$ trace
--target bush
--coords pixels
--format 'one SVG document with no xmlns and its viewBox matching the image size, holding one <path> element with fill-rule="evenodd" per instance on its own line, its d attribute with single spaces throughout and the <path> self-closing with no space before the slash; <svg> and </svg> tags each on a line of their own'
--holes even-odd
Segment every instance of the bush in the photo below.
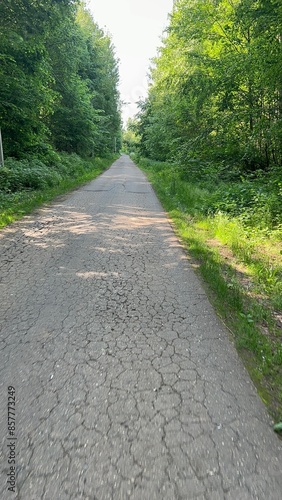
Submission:
<svg viewBox="0 0 282 500">
<path fill-rule="evenodd" d="M 200 214 L 212 216 L 219 213 L 238 218 L 246 227 L 270 230 L 282 227 L 282 173 L 280 168 L 274 168 L 267 172 L 259 170 L 243 178 L 240 174 L 240 170 L 234 166 L 230 167 L 224 163 L 204 162 L 198 159 L 186 159 L 186 163 L 178 165 L 166 162 L 159 162 L 144 158 L 138 160 L 139 165 L 149 171 L 160 174 L 157 182 L 161 183 L 164 176 L 164 185 L 169 186 L 169 194 L 178 200 L 181 206 L 188 206 Z"/>
<path fill-rule="evenodd" d="M 5 167 L 0 170 L 0 189 L 3 191 L 12 193 L 26 189 L 36 190 L 54 186 L 61 181 L 61 175 L 53 169 L 48 168 L 46 165 L 39 160 L 35 159 L 29 160 L 16 160 L 8 158 L 5 164 Z"/>
</svg>

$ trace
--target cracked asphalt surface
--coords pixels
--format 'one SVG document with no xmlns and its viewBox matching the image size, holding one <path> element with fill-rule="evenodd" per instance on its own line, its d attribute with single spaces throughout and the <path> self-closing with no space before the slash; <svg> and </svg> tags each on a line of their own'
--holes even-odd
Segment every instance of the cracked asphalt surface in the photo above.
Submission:
<svg viewBox="0 0 282 500">
<path fill-rule="evenodd" d="M 1 236 L 1 304 L 1 364 L 1 473 L 0 498 L 28 500 L 88 500 L 172 500 L 176 499 L 231 500 L 259 499 L 282 500 L 282 443 L 272 431 L 272 423 L 224 328 L 210 304 L 150 185 L 143 174 L 124 154 L 112 167 L 96 180 L 2 231 Z M 14 386 L 16 391 L 16 455 L 17 463 L 16 494 L 7 490 L 8 465 L 7 386 Z"/>
</svg>

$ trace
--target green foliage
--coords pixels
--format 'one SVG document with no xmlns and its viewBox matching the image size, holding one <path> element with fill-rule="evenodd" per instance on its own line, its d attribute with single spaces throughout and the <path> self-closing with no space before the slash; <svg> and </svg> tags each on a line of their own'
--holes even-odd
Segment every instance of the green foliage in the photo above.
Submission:
<svg viewBox="0 0 282 500">
<path fill-rule="evenodd" d="M 122 143 L 123 151 L 129 154 L 131 154 L 138 151 L 139 147 L 140 138 L 137 131 L 138 130 L 138 126 L 137 121 L 131 118 L 129 118 L 124 131 L 123 129 L 122 139 Z"/>
<path fill-rule="evenodd" d="M 165 163 L 137 157 L 139 164 L 149 170 L 159 174 L 159 183 L 163 179 L 166 186 L 170 184 L 170 194 L 177 197 L 177 203 L 188 204 L 190 211 L 195 209 L 199 213 L 210 216 L 214 216 L 218 213 L 237 218 L 244 227 L 250 231 L 262 230 L 267 234 L 275 230 L 279 232 L 282 228 L 282 189 L 281 172 L 274 168 L 267 175 L 267 184 L 265 180 L 266 173 L 262 172 L 246 177 L 241 177 L 235 171 L 231 175 L 217 164 L 202 161 L 198 159 L 190 160 L 186 168 L 176 163 Z"/>
<path fill-rule="evenodd" d="M 218 170 L 222 172 L 223 163 L 231 169 L 242 173 L 259 170 L 268 171 L 270 167 L 281 166 L 282 160 L 282 91 L 281 87 L 282 71 L 281 61 L 282 57 L 281 29 L 282 19 L 281 3 L 277 0 L 236 0 L 231 2 L 227 0 L 178 0 L 175 5 L 167 35 L 151 70 L 151 84 L 148 97 L 140 106 L 139 121 L 140 153 L 156 160 L 166 161 L 171 158 L 180 162 L 184 169 L 190 167 L 194 157 L 206 162 L 217 163 Z"/>
<path fill-rule="evenodd" d="M 1 5 L 0 28 L 0 125 L 2 132 L 5 155 L 22 158 L 28 154 L 37 155 L 38 149 L 50 145 L 60 151 L 74 152 L 86 156 L 102 155 L 114 151 L 114 144 L 120 135 L 120 118 L 118 85 L 118 67 L 111 40 L 96 24 L 83 4 L 78 1 L 68 0 L 53 1 L 49 0 L 9 0 Z"/>
<path fill-rule="evenodd" d="M 61 155 L 42 157 L 42 161 L 38 158 L 19 160 L 8 158 L 5 163 L 5 167 L 0 169 L 0 192 L 10 194 L 25 190 L 44 190 L 58 185 L 68 178 L 77 179 L 92 169 L 93 167 L 92 163 L 82 159 L 81 157 L 74 153 L 70 154 L 64 153 L 59 154 Z M 95 159 L 95 165 L 98 165 L 100 159 Z"/>
<path fill-rule="evenodd" d="M 274 425 L 274 431 L 278 433 L 281 433 L 282 435 L 282 422 L 280 422 Z"/>
<path fill-rule="evenodd" d="M 5 167 L 0 169 L 0 184 L 1 190 L 7 193 L 12 193 L 26 189 L 42 189 L 56 185 L 61 179 L 59 173 L 48 168 L 45 164 L 40 161 L 35 159 L 30 161 L 26 160 L 16 161 L 9 158 L 6 162 Z"/>
</svg>

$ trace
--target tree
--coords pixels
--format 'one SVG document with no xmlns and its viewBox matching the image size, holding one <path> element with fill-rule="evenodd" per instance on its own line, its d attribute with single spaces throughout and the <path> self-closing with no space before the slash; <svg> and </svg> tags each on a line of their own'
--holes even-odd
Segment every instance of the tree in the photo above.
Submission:
<svg viewBox="0 0 282 500">
<path fill-rule="evenodd" d="M 137 152 L 137 151 L 139 144 L 140 139 L 138 133 L 138 124 L 136 119 L 130 118 L 129 118 L 126 125 L 126 129 L 123 131 L 122 142 L 123 150 L 128 153 Z"/>
<path fill-rule="evenodd" d="M 187 159 L 195 156 L 241 166 L 242 170 L 268 168 L 275 163 L 281 164 L 282 131 L 281 120 L 282 100 L 281 75 L 281 4 L 276 0 L 178 0 L 174 8 L 166 37 L 151 70 L 151 83 L 147 100 L 142 104 L 139 116 L 141 138 L 140 145 L 142 153 L 158 159 L 175 158 L 185 163 Z"/>
<path fill-rule="evenodd" d="M 18 157 L 28 153 L 36 153 L 48 143 L 57 149 L 84 155 L 103 154 L 113 151 L 116 139 L 120 137 L 120 114 L 118 89 L 118 65 L 110 38 L 100 29 L 86 10 L 84 5 L 75 0 L 10 0 L 1 6 L 0 29 L 0 123 L 2 130 L 6 154 Z"/>
<path fill-rule="evenodd" d="M 118 88 L 119 79 L 118 62 L 110 36 L 100 29 L 91 16 L 83 4 L 78 8 L 77 17 L 77 21 L 84 35 L 88 49 L 89 58 L 88 64 L 84 69 L 84 77 L 88 83 L 88 87 L 91 95 L 91 101 L 93 108 L 97 111 L 98 115 L 96 122 L 98 126 L 97 136 L 94 147 L 94 153 L 99 154 L 103 151 L 111 152 L 115 149 L 117 144 L 120 145 L 121 133 L 120 98 Z"/>
<path fill-rule="evenodd" d="M 48 56 L 45 46 L 45 35 L 51 27 L 50 23 L 56 22 L 56 14 L 58 10 L 51 1 L 43 0 L 39 1 L 33 0 L 29 2 L 25 0 L 12 0 L 3 3 L 1 7 L 0 26 L 0 120 L 6 153 L 15 156 L 19 156 L 21 152 L 29 150 L 48 137 L 48 129 L 44 122 L 47 115 L 51 113 L 56 97 L 50 85 L 52 79 Z"/>
</svg>

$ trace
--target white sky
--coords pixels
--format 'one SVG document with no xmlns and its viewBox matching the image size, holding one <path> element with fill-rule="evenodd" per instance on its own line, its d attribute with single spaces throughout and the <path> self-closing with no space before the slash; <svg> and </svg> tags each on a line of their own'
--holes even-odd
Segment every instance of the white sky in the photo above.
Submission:
<svg viewBox="0 0 282 500">
<path fill-rule="evenodd" d="M 147 89 L 147 77 L 150 61 L 157 53 L 157 49 L 161 44 L 161 38 L 164 30 L 168 25 L 168 14 L 172 12 L 173 0 L 87 0 L 86 4 L 99 26 L 111 34 L 113 43 L 116 49 L 116 54 L 120 61 L 120 86 L 121 100 L 127 104 L 123 106 L 123 121 L 125 126 L 128 117 L 133 117 L 137 110 L 136 102 L 145 97 Z"/>
</svg>

